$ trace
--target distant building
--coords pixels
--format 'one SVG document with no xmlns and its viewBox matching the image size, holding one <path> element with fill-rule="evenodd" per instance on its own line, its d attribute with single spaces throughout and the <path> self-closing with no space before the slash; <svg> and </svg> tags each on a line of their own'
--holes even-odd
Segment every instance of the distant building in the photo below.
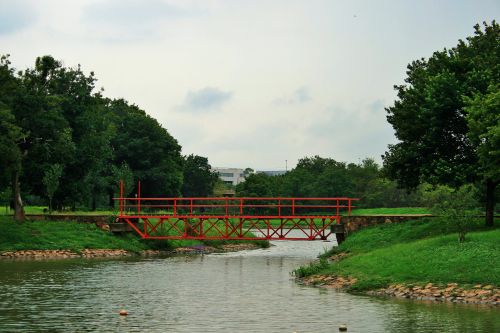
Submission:
<svg viewBox="0 0 500 333">
<path fill-rule="evenodd" d="M 211 170 L 218 172 L 219 176 L 220 179 L 226 184 L 235 186 L 244 181 L 245 179 L 244 175 L 244 171 L 243 169 L 235 168 L 227 168 L 215 167 Z"/>
<path fill-rule="evenodd" d="M 278 170 L 274 171 L 257 171 L 257 173 L 261 173 L 265 174 L 269 176 L 276 176 L 283 175 L 287 172 L 284 170 Z"/>
</svg>

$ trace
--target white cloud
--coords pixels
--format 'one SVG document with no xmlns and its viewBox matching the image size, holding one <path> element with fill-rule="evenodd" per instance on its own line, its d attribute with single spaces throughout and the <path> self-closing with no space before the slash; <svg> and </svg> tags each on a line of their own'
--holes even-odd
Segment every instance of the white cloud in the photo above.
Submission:
<svg viewBox="0 0 500 333">
<path fill-rule="evenodd" d="M 81 64 L 84 70 L 95 72 L 108 97 L 122 97 L 138 105 L 162 123 L 183 147 L 183 153 L 207 156 L 212 165 L 251 167 L 258 169 L 283 169 L 287 159 L 289 168 L 300 158 L 317 154 L 343 161 L 357 161 L 368 156 L 378 158 L 395 139 L 390 125 L 386 121 L 383 105 L 390 105 L 395 97 L 393 85 L 403 83 L 407 64 L 416 59 L 430 56 L 436 50 L 456 45 L 458 40 L 473 34 L 473 24 L 500 17 L 499 1 L 470 2 L 449 0 L 412 2 L 395 0 L 381 2 L 365 1 L 278 1 L 132 0 L 0 0 L 0 53 L 10 53 L 13 66 L 19 69 L 32 66 L 37 55 L 51 54 L 69 66 Z"/>
</svg>

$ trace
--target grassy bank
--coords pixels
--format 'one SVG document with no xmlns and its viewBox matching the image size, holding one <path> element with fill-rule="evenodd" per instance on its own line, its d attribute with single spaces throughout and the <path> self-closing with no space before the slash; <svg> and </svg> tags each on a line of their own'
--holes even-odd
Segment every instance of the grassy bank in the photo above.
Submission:
<svg viewBox="0 0 500 333">
<path fill-rule="evenodd" d="M 396 208 L 356 208 L 352 210 L 351 215 L 391 215 L 426 214 L 430 214 L 430 210 L 428 208 L 420 207 L 400 207 Z M 92 211 L 86 210 L 64 211 L 53 211 L 52 214 L 59 215 L 63 215 L 67 214 L 72 215 L 114 215 L 118 214 L 118 210 L 109 210 L 111 209 L 104 210 L 100 210 Z M 25 206 L 25 214 L 47 214 L 48 208 L 44 206 Z M 12 215 L 13 211 L 10 208 L 0 207 L 0 215 Z M 342 214 L 347 215 L 347 211 L 343 211 Z"/>
<path fill-rule="evenodd" d="M 84 249 L 123 249 L 129 251 L 138 253 L 144 250 L 155 249 L 160 249 L 164 250 L 173 249 L 177 247 L 185 247 L 203 245 L 218 247 L 232 243 L 231 241 L 208 241 L 204 242 L 192 240 L 181 241 L 179 240 L 168 241 L 164 240 L 143 240 L 134 234 L 126 234 L 122 236 L 118 236 L 102 230 L 90 223 L 36 221 L 21 223 L 14 222 L 11 217 L 4 216 L 0 216 L 0 252 L 8 251 L 27 250 L 54 250 L 63 249 L 78 252 Z M 266 247 L 270 245 L 267 241 L 253 241 L 253 243 L 260 247 Z"/>
<path fill-rule="evenodd" d="M 351 211 L 351 215 L 406 215 L 427 214 L 431 214 L 430 209 L 423 207 L 398 207 L 396 208 L 356 208 Z"/>
<path fill-rule="evenodd" d="M 100 209 L 95 211 L 86 210 L 64 211 L 58 211 L 54 210 L 51 214 L 58 215 L 116 215 L 118 212 L 118 210 L 112 210 L 108 209 L 106 210 Z M 48 207 L 44 206 L 25 206 L 24 209 L 26 214 L 48 214 Z M 0 215 L 13 215 L 13 210 L 5 207 L 0 207 Z"/>
<path fill-rule="evenodd" d="M 495 263 L 500 262 L 500 229 L 497 221 L 496 228 L 485 230 L 483 219 L 473 219 L 470 224 L 471 232 L 467 234 L 465 243 L 459 243 L 457 236 L 442 219 L 434 218 L 395 224 L 380 225 L 361 230 L 349 236 L 342 245 L 323 255 L 319 262 L 299 268 L 295 272 L 299 278 L 316 274 L 350 276 L 359 280 L 351 288 L 355 290 L 364 290 L 384 287 L 392 283 L 421 284 L 431 282 L 439 285 L 454 282 L 464 285 L 487 284 L 500 285 L 500 266 Z M 337 262 L 329 262 L 326 258 L 340 252 L 348 252 L 348 256 Z"/>
<path fill-rule="evenodd" d="M 75 251 L 80 251 L 86 248 L 93 249 L 122 249 L 134 252 L 139 252 L 149 248 L 148 245 L 142 242 L 138 238 L 131 235 L 119 236 L 115 236 L 98 228 L 94 224 L 86 223 L 58 222 L 37 221 L 21 223 L 14 222 L 12 218 L 4 216 L 0 218 L 0 252 L 6 251 L 25 250 L 50 250 L 65 249 Z"/>
</svg>

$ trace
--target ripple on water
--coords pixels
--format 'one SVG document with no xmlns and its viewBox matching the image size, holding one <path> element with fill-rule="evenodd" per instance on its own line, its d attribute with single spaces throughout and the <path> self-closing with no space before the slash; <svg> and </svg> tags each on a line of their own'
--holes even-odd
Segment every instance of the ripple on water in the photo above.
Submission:
<svg viewBox="0 0 500 333">
<path fill-rule="evenodd" d="M 475 306 L 431 304 L 421 302 L 386 300 L 297 285 L 289 274 L 294 268 L 309 261 L 333 243 L 313 242 L 276 242 L 270 249 L 189 257 L 105 259 L 76 259 L 35 262 L 0 262 L 0 331 L 18 332 L 47 331 L 205 332 L 335 332 L 340 324 L 347 324 L 350 332 L 500 332 L 500 313 L 498 309 Z M 118 316 L 121 308 L 128 310 L 129 316 Z"/>
</svg>

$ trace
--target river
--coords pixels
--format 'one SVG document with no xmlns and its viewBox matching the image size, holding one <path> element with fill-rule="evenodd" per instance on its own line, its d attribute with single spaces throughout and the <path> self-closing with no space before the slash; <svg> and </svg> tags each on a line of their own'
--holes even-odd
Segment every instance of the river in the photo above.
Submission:
<svg viewBox="0 0 500 333">
<path fill-rule="evenodd" d="M 500 309 L 491 307 L 453 304 L 434 304 L 415 301 L 386 299 L 352 295 L 342 292 L 303 286 L 296 283 L 290 273 L 295 268 L 310 261 L 333 243 L 325 242 L 274 242 L 271 248 L 233 253 L 159 258 L 95 259 L 68 259 L 29 261 L 0 260 L 0 332 L 81 332 L 85 331 L 114 332 L 338 332 L 338 325 L 346 324 L 349 332 L 500 332 Z M 126 309 L 129 313 L 127 317 L 118 315 L 119 309 Z"/>
</svg>

